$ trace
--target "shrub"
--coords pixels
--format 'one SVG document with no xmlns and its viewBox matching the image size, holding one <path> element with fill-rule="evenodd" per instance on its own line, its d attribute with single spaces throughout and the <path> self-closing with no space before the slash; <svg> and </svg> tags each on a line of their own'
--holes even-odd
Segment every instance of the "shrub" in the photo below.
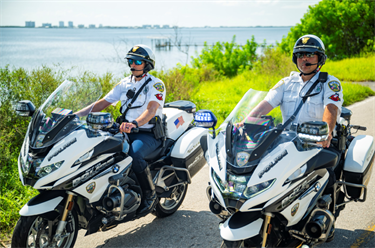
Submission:
<svg viewBox="0 0 375 248">
<path fill-rule="evenodd" d="M 300 36 L 307 34 L 314 34 L 321 38 L 325 45 L 328 58 L 335 60 L 346 58 L 358 55 L 362 52 L 374 52 L 375 42 L 374 43 L 375 31 L 375 1 L 357 0 L 343 0 L 339 1 L 323 0 L 314 6 L 310 6 L 308 11 L 301 20 L 301 23 L 291 28 L 287 37 L 282 39 L 282 41 L 279 45 L 283 51 L 291 54 L 295 43 Z"/>
<path fill-rule="evenodd" d="M 233 36 L 232 42 L 218 42 L 211 47 L 205 42 L 202 50 L 200 55 L 197 54 L 196 58 L 192 57 L 192 66 L 195 68 L 201 68 L 204 66 L 211 64 L 216 71 L 225 76 L 232 77 L 243 71 L 251 69 L 253 66 L 253 64 L 257 59 L 256 49 L 261 46 L 255 42 L 254 36 L 253 35 L 251 41 L 247 40 L 246 44 L 242 46 L 238 45 L 235 41 L 235 36 Z"/>
</svg>

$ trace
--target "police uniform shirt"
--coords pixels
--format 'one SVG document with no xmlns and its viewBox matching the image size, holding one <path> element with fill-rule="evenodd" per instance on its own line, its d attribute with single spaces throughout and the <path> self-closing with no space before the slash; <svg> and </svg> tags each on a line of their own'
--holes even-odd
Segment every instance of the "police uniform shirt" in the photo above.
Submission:
<svg viewBox="0 0 375 248">
<path fill-rule="evenodd" d="M 147 108 L 149 102 L 154 101 L 160 104 L 156 112 L 156 116 L 162 117 L 162 113 L 165 100 L 166 92 L 164 84 L 161 80 L 151 75 L 148 75 L 139 81 L 135 81 L 134 77 L 130 76 L 123 79 L 104 97 L 105 100 L 115 105 L 119 101 L 121 101 L 121 114 L 125 111 L 126 107 L 131 101 L 133 99 L 128 99 L 127 94 L 128 90 L 134 90 L 135 94 L 136 94 L 143 84 L 150 78 L 152 79 L 144 88 L 135 101 L 132 105 L 132 107 L 136 107 L 140 106 L 139 108 L 129 109 L 125 117 L 129 122 L 131 122 L 140 116 Z M 155 125 L 146 123 L 142 128 L 150 128 Z"/>
<path fill-rule="evenodd" d="M 282 114 L 283 122 L 284 123 L 292 116 L 302 100 L 301 96 L 304 96 L 305 94 L 310 88 L 314 82 L 318 79 L 320 72 L 313 76 L 311 80 L 305 83 L 298 72 L 292 72 L 289 77 L 284 78 L 269 91 L 265 99 L 273 108 L 280 106 Z M 324 110 L 328 104 L 333 104 L 338 107 L 337 121 L 339 121 L 343 100 L 343 96 L 341 84 L 339 80 L 333 76 L 329 75 L 327 81 L 324 83 L 318 83 L 315 88 L 311 93 L 321 92 L 313 97 L 308 97 L 306 101 L 299 112 L 294 121 L 296 123 L 301 123 L 309 121 L 322 121 Z"/>
</svg>

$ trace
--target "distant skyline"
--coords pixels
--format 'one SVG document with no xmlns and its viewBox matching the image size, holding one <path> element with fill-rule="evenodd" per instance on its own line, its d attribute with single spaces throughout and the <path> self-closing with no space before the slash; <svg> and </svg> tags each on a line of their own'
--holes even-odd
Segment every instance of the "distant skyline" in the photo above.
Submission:
<svg viewBox="0 0 375 248">
<path fill-rule="evenodd" d="M 63 20 L 65 27 L 71 20 L 75 26 L 82 24 L 86 27 L 90 24 L 108 26 L 121 26 L 164 25 L 184 27 L 223 26 L 295 26 L 308 10 L 308 6 L 317 4 L 320 0 L 306 0 L 302 1 L 296 0 L 224 0 L 220 1 L 206 0 L 201 1 L 195 0 L 165 0 L 161 1 L 143 0 L 134 1 L 124 0 L 112 0 L 106 1 L 84 0 L 75 1 L 71 0 L 21 0 L 0 0 L 0 26 L 25 26 L 25 21 L 34 21 L 36 27 L 40 27 L 44 23 L 50 23 L 54 26 L 59 26 L 59 22 Z"/>
</svg>

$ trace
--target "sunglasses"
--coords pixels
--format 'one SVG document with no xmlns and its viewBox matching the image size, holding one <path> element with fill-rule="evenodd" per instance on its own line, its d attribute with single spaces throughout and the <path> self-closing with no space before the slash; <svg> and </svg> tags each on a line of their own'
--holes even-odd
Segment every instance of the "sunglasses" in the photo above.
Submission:
<svg viewBox="0 0 375 248">
<path fill-rule="evenodd" d="M 128 59 L 128 61 L 129 65 L 133 64 L 134 61 L 135 65 L 140 65 L 144 62 L 141 60 Z"/>
<path fill-rule="evenodd" d="M 303 58 L 304 56 L 304 55 L 308 58 L 313 58 L 316 54 L 312 52 L 310 53 L 295 53 L 296 57 L 299 58 Z"/>
</svg>

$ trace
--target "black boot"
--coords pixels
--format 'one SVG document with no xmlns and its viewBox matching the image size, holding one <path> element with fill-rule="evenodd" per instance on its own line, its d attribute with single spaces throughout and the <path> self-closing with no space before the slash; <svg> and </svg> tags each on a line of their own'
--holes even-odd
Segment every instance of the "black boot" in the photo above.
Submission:
<svg viewBox="0 0 375 248">
<path fill-rule="evenodd" d="M 142 202 L 137 211 L 138 215 L 143 215 L 149 213 L 155 205 L 157 197 L 156 198 L 155 186 L 154 186 L 151 173 L 148 167 L 146 167 L 146 169 L 140 173 L 136 173 L 141 188 L 143 193 Z"/>
</svg>

